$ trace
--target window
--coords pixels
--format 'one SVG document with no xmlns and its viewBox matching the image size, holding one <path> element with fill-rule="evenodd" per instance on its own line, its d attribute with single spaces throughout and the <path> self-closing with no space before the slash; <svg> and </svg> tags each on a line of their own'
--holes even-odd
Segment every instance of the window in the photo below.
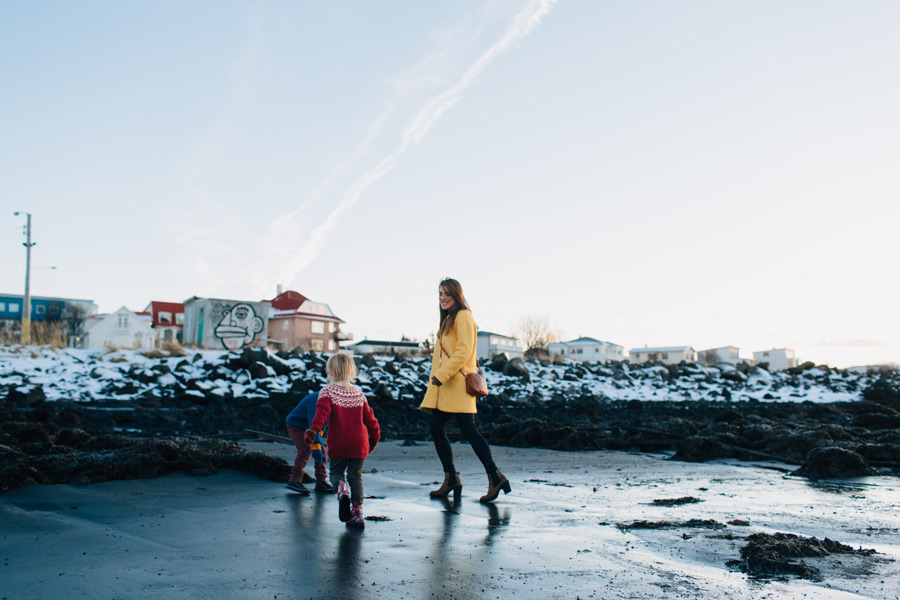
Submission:
<svg viewBox="0 0 900 600">
<path fill-rule="evenodd" d="M 320 321 L 313 321 L 311 324 L 311 332 L 315 334 L 324 334 L 325 330 L 324 323 Z"/>
<path fill-rule="evenodd" d="M 287 331 L 289 328 L 289 321 L 285 319 L 285 320 L 282 321 L 282 331 Z"/>
<path fill-rule="evenodd" d="M 20 312 L 20 305 L 17 303 L 10 303 L 9 308 L 9 312 L 14 313 Z"/>
<path fill-rule="evenodd" d="M 46 313 L 46 306 L 42 305 L 38 305 L 36 306 L 35 307 L 35 314 L 42 315 Z"/>
<path fill-rule="evenodd" d="M 172 312 L 162 312 L 162 311 L 158 313 L 159 323 L 172 324 Z"/>
<path fill-rule="evenodd" d="M 184 321 L 184 313 L 177 313 L 175 316 L 175 323 L 178 325 L 183 325 Z"/>
<path fill-rule="evenodd" d="M 117 327 L 120 329 L 128 329 L 128 316 L 125 314 L 118 314 L 117 317 Z"/>
<path fill-rule="evenodd" d="M 311 346 L 312 350 L 321 352 L 324 348 L 324 341 L 320 339 L 312 339 L 311 342 Z"/>
<path fill-rule="evenodd" d="M 0 312 L 5 312 L 6 310 L 6 304 L 1 302 L 0 303 Z"/>
<path fill-rule="evenodd" d="M 328 323 L 328 331 L 330 332 L 334 332 L 335 330 L 335 324 L 333 323 Z"/>
<path fill-rule="evenodd" d="M 667 360 L 669 357 L 668 353 L 662 353 L 662 360 Z"/>
<path fill-rule="evenodd" d="M 327 347 L 328 351 L 332 351 L 335 350 L 335 342 L 332 340 L 328 340 L 327 345 Z"/>
</svg>

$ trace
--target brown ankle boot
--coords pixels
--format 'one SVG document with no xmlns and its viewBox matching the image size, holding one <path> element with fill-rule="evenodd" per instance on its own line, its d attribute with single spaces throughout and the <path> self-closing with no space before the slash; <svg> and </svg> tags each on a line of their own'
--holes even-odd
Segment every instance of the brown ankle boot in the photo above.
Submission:
<svg viewBox="0 0 900 600">
<path fill-rule="evenodd" d="M 455 482 L 451 484 L 450 480 L 451 478 L 451 473 L 447 472 L 445 475 L 444 481 L 440 488 L 431 491 L 429 495 L 433 498 L 443 498 L 449 495 L 449 494 L 453 490 L 455 499 L 459 497 L 462 489 L 462 485 L 459 473 L 455 471 Z"/>
<path fill-rule="evenodd" d="M 489 484 L 488 490 L 486 494 L 480 498 L 480 502 L 487 503 L 494 501 L 498 496 L 501 489 L 507 494 L 512 490 L 508 479 L 497 469 L 494 474 L 488 474 Z"/>
</svg>

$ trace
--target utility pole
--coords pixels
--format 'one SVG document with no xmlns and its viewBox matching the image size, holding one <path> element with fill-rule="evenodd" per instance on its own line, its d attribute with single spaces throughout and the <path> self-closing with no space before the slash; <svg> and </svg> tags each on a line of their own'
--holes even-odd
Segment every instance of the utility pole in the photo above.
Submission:
<svg viewBox="0 0 900 600">
<path fill-rule="evenodd" d="M 25 289 L 22 318 L 22 325 L 21 342 L 24 346 L 30 343 L 31 309 L 30 282 L 30 257 L 31 247 L 35 245 L 31 240 L 31 214 L 26 212 L 25 213 L 15 212 L 13 215 L 26 214 L 26 242 L 22 244 L 26 247 L 26 262 Z"/>
</svg>

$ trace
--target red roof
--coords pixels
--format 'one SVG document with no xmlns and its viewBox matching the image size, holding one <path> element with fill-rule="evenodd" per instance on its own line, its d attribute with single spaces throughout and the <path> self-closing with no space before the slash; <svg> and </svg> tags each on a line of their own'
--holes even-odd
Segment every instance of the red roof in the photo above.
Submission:
<svg viewBox="0 0 900 600">
<path fill-rule="evenodd" d="M 300 293 L 294 291 L 288 290 L 279 295 L 271 301 L 272 307 L 279 310 L 293 310 L 295 311 L 308 299 Z"/>
</svg>

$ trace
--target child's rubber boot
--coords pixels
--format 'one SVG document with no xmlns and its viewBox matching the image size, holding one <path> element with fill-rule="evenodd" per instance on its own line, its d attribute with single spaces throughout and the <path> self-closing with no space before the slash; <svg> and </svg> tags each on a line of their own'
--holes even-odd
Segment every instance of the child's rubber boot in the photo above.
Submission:
<svg viewBox="0 0 900 600">
<path fill-rule="evenodd" d="M 345 481 L 340 480 L 336 488 L 336 493 L 339 503 L 339 520 L 342 522 L 347 522 L 351 517 L 351 504 L 349 487 Z"/>
<path fill-rule="evenodd" d="M 362 507 L 363 501 L 359 500 L 351 503 L 351 509 L 350 507 L 351 516 L 346 525 L 350 527 L 361 529 L 365 529 L 365 521 L 363 516 Z"/>
</svg>

